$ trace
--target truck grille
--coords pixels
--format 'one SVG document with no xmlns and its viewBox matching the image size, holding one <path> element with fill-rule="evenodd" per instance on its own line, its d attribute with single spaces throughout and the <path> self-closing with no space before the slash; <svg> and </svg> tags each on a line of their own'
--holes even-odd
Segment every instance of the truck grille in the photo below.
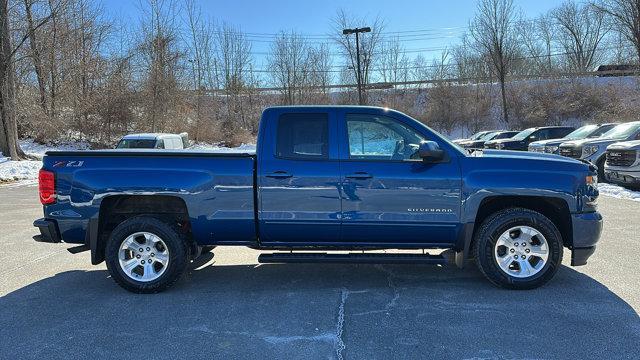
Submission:
<svg viewBox="0 0 640 360">
<path fill-rule="evenodd" d="M 582 149 L 581 148 L 569 147 L 561 147 L 559 151 L 559 154 L 563 156 L 577 159 L 581 158 L 582 153 Z"/>
<path fill-rule="evenodd" d="M 606 154 L 606 161 L 608 165 L 613 166 L 620 166 L 627 167 L 632 166 L 636 159 L 636 150 L 608 150 Z"/>
</svg>

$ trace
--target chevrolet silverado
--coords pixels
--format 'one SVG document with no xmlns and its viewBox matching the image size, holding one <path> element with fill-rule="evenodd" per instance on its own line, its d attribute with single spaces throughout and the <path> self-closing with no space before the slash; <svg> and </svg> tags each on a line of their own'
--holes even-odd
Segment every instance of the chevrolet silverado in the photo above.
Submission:
<svg viewBox="0 0 640 360">
<path fill-rule="evenodd" d="M 35 241 L 78 244 L 69 252 L 90 251 L 92 264 L 105 263 L 114 281 L 131 292 L 152 293 L 166 289 L 179 279 L 192 260 L 216 246 L 243 246 L 262 251 L 257 260 L 262 263 L 405 263 L 438 264 L 453 263 L 461 267 L 471 258 L 488 280 L 499 286 L 514 289 L 532 289 L 549 281 L 560 267 L 564 248 L 571 250 L 571 265 L 584 265 L 595 249 L 602 227 L 602 217 L 597 211 L 596 168 L 590 163 L 549 154 L 490 150 L 467 152 L 422 123 L 402 113 L 383 108 L 350 106 L 292 106 L 267 108 L 262 115 L 255 153 L 224 153 L 191 151 L 128 149 L 84 151 L 50 151 L 45 155 L 39 177 L 39 195 L 45 216 L 33 224 L 41 230 Z"/>
</svg>

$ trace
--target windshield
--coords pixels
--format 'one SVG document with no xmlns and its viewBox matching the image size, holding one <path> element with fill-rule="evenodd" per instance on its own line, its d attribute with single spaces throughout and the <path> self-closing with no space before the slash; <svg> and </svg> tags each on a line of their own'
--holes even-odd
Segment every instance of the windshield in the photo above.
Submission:
<svg viewBox="0 0 640 360">
<path fill-rule="evenodd" d="M 494 138 L 492 139 L 505 139 L 510 138 L 517 134 L 519 132 L 502 132 L 504 133 L 500 133 L 496 134 Z"/>
<path fill-rule="evenodd" d="M 524 130 L 512 137 L 512 139 L 517 140 L 523 140 L 536 131 L 536 128 L 531 128 Z"/>
<path fill-rule="evenodd" d="M 492 140 L 497 133 L 495 132 L 489 132 L 479 138 L 478 140 L 485 141 Z"/>
<path fill-rule="evenodd" d="M 614 124 L 606 124 L 608 125 L 603 125 L 601 126 L 587 137 L 591 138 L 599 137 L 601 136 L 617 125 Z"/>
<path fill-rule="evenodd" d="M 598 128 L 598 125 L 587 125 L 577 129 L 566 136 L 565 135 L 565 139 L 570 140 L 577 140 L 586 138 Z"/>
<path fill-rule="evenodd" d="M 149 149 L 154 148 L 156 144 L 156 140 L 150 139 L 122 139 L 118 144 L 116 148 L 119 149 L 135 149 L 133 148 Z"/>
<path fill-rule="evenodd" d="M 477 140 L 486 135 L 487 133 L 487 131 L 482 131 L 475 134 L 470 137 L 470 140 Z"/>
<path fill-rule="evenodd" d="M 632 123 L 621 124 L 614 127 L 614 128 L 602 135 L 603 138 L 621 139 L 625 139 L 634 134 L 640 127 L 640 122 L 634 122 Z"/>
</svg>

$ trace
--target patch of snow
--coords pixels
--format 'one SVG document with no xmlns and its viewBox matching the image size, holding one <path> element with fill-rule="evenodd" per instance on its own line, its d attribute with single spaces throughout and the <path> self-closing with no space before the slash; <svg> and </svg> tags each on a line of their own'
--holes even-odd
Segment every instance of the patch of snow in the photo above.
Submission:
<svg viewBox="0 0 640 360">
<path fill-rule="evenodd" d="M 635 191 L 616 185 L 605 183 L 598 183 L 598 189 L 601 195 L 623 199 L 627 199 L 635 201 L 640 201 L 640 191 Z"/>
<path fill-rule="evenodd" d="M 0 182 L 5 182 L 18 180 L 22 180 L 37 179 L 39 170 L 42 166 L 42 162 L 35 160 L 27 160 L 23 161 L 5 161 L 0 164 Z"/>
<path fill-rule="evenodd" d="M 0 153 L 0 182 L 6 182 L 19 181 L 19 185 L 24 185 L 37 179 L 39 170 L 42 166 L 42 162 L 38 160 L 12 161 Z M 90 145 L 85 142 L 62 142 L 58 144 L 51 144 L 45 145 L 37 143 L 31 139 L 24 139 L 19 141 L 21 149 L 27 154 L 36 158 L 42 159 L 47 151 L 54 150 L 78 150 L 89 149 Z"/>
<path fill-rule="evenodd" d="M 24 139 L 20 141 L 20 146 L 23 151 L 27 154 L 38 158 L 42 158 L 47 151 L 51 151 L 55 150 L 62 151 L 81 150 L 85 150 L 90 149 L 90 145 L 86 142 L 63 142 L 55 144 L 40 144 L 36 142 L 32 139 Z"/>
<path fill-rule="evenodd" d="M 256 152 L 256 144 L 241 144 L 240 146 L 232 148 L 221 146 L 218 144 L 198 143 L 193 144 L 188 150 L 203 150 L 230 153 Z"/>
</svg>

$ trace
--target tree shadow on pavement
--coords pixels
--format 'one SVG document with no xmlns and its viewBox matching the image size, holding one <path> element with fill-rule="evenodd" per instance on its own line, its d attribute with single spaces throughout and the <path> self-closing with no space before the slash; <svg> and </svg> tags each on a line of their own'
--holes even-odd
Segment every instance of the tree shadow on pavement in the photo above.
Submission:
<svg viewBox="0 0 640 360">
<path fill-rule="evenodd" d="M 632 307 L 601 283 L 564 265 L 554 280 L 542 288 L 529 291 L 509 291 L 493 287 L 471 266 L 461 270 L 451 267 L 408 265 L 330 265 L 308 264 L 272 265 L 221 265 L 196 264 L 182 281 L 166 292 L 154 295 L 131 294 L 116 286 L 105 270 L 64 272 L 13 291 L 0 299 L 0 358 L 132 358 L 325 358 L 582 358 L 635 358 L 640 350 L 640 319 Z"/>
</svg>

